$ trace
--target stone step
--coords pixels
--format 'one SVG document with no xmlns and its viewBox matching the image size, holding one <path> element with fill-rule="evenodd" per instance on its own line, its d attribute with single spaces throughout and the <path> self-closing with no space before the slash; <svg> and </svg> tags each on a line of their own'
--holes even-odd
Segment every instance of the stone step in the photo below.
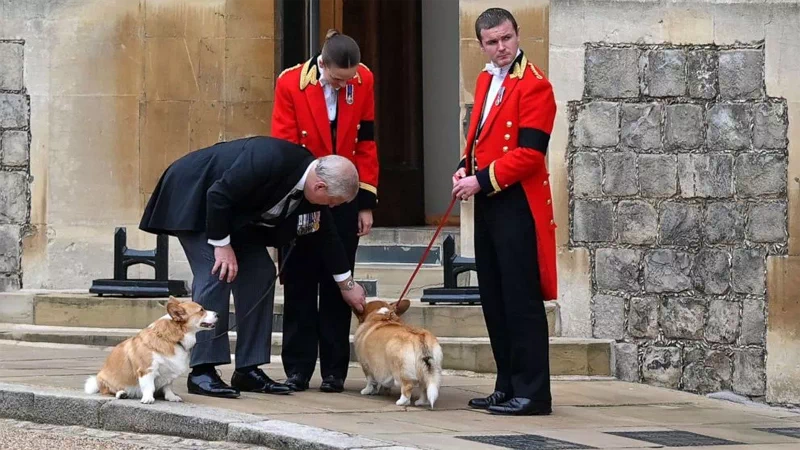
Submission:
<svg viewBox="0 0 800 450">
<path fill-rule="evenodd" d="M 60 293 L 25 295 L 19 294 L 0 294 L 0 322 L 20 322 L 32 325 L 55 326 L 142 329 L 165 314 L 166 298 L 139 298 L 99 297 L 92 294 Z M 480 305 L 430 305 L 413 299 L 412 306 L 403 316 L 406 323 L 426 328 L 439 337 L 488 337 Z M 557 302 L 546 302 L 546 307 L 550 336 L 558 336 L 560 332 L 560 320 Z M 283 318 L 283 298 L 276 297 L 273 312 L 273 331 L 282 332 Z M 12 302 L 17 304 L 17 311 L 27 307 L 31 312 L 26 316 L 29 320 L 16 320 L 9 312 L 5 313 L 3 308 L 12 311 Z M 228 326 L 235 324 L 235 306 L 230 304 L 233 320 Z M 357 320 L 353 315 L 350 331 L 355 332 Z"/>
<path fill-rule="evenodd" d="M 568 338 L 554 337 L 550 339 L 549 355 L 551 375 L 596 376 L 612 376 L 612 340 Z M 31 342 L 87 345 L 107 347 L 113 346 L 136 334 L 138 329 L 60 327 L 0 323 L 0 339 Z M 490 373 L 497 372 L 488 338 L 440 338 L 439 341 L 443 348 L 444 358 L 443 369 Z M 282 340 L 282 333 L 272 333 L 272 355 L 280 355 Z M 229 333 L 231 352 L 235 348 L 236 332 Z M 355 353 L 351 347 L 351 359 L 355 361 Z"/>
</svg>

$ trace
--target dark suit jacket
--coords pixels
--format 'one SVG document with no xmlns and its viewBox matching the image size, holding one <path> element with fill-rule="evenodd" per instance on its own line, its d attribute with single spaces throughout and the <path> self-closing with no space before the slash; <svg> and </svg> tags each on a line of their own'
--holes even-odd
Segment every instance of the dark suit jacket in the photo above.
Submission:
<svg viewBox="0 0 800 450">
<path fill-rule="evenodd" d="M 328 206 L 310 204 L 304 197 L 293 212 L 270 228 L 255 225 L 261 215 L 279 202 L 299 182 L 308 166 L 315 158 L 308 150 L 292 143 L 271 137 L 253 137 L 221 143 L 189 153 L 172 163 L 161 176 L 145 209 L 139 228 L 149 233 L 174 235 L 178 232 L 204 232 L 208 238 L 218 240 L 230 235 L 234 241 L 238 232 L 247 229 L 247 236 L 258 235 L 260 240 L 251 244 L 278 247 L 284 246 L 297 237 L 297 217 L 301 214 L 320 210 L 323 216 L 319 231 L 321 244 L 320 255 L 333 274 L 346 273 L 350 268 L 343 246 L 338 236 Z"/>
</svg>

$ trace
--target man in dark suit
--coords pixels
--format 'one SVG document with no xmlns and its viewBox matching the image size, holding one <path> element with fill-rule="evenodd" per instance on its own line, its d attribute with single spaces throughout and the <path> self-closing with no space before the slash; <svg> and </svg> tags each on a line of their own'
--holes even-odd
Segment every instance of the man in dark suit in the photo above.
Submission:
<svg viewBox="0 0 800 450">
<path fill-rule="evenodd" d="M 232 398 L 238 397 L 241 391 L 289 394 L 290 388 L 269 378 L 258 366 L 270 362 L 271 332 L 274 290 L 267 291 L 275 277 L 275 267 L 266 247 L 280 247 L 299 239 L 315 237 L 320 246 L 319 255 L 339 286 L 345 302 L 359 312 L 363 309 L 365 294 L 363 288 L 353 281 L 347 256 L 330 217 L 329 207 L 352 201 L 358 193 L 359 181 L 355 166 L 345 158 L 334 155 L 315 159 L 309 151 L 296 144 L 270 137 L 253 137 L 222 143 L 189 153 L 170 165 L 160 179 L 145 209 L 139 228 L 150 233 L 174 235 L 179 239 L 193 272 L 192 293 L 194 301 L 219 314 L 218 339 L 212 339 L 211 333 L 200 332 L 191 356 L 188 391 L 195 394 Z M 227 338 L 229 299 L 232 290 L 237 311 L 243 315 L 255 308 L 247 317 L 237 317 L 236 369 L 228 386 L 217 373 L 214 366 L 230 363 L 229 343 Z"/>
</svg>

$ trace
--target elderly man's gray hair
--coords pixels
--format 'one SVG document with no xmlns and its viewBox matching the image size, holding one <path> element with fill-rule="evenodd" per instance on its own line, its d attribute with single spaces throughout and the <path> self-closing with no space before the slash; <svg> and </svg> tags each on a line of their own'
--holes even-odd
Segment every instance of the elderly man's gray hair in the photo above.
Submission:
<svg viewBox="0 0 800 450">
<path fill-rule="evenodd" d="M 329 155 L 317 159 L 317 164 L 315 168 L 315 172 L 319 179 L 326 183 L 328 195 L 333 197 L 346 199 L 348 202 L 353 200 L 358 193 L 359 187 L 359 181 L 357 169 L 353 163 L 347 158 L 337 155 Z"/>
</svg>

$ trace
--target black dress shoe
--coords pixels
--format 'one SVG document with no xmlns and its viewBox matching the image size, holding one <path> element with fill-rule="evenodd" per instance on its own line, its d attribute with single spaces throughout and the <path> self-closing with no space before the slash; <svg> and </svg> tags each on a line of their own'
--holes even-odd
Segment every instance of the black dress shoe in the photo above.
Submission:
<svg viewBox="0 0 800 450">
<path fill-rule="evenodd" d="M 337 378 L 333 376 L 326 376 L 323 380 L 320 386 L 320 390 L 324 392 L 335 393 L 339 393 L 344 391 L 344 386 L 343 388 L 344 380 Z"/>
<path fill-rule="evenodd" d="M 238 370 L 234 371 L 231 381 L 231 385 L 237 388 L 241 391 L 252 392 L 276 394 L 291 394 L 291 388 L 284 384 L 276 382 L 270 378 L 259 368 L 254 368 L 243 372 Z"/>
<path fill-rule="evenodd" d="M 548 415 L 552 413 L 551 403 L 539 402 L 535 402 L 527 398 L 515 397 L 508 401 L 488 408 L 489 412 L 496 414 L 509 415 Z"/>
<path fill-rule="evenodd" d="M 226 384 L 215 371 L 195 374 L 191 372 L 188 377 L 187 384 L 189 393 L 206 396 L 226 398 L 238 398 L 240 394 L 239 390 L 232 387 Z"/>
<path fill-rule="evenodd" d="M 288 386 L 291 390 L 296 392 L 303 391 L 309 388 L 309 382 L 308 378 L 298 374 L 293 374 L 286 380 L 284 384 Z"/>
<path fill-rule="evenodd" d="M 486 409 L 490 407 L 501 403 L 506 401 L 509 396 L 505 393 L 501 391 L 496 391 L 487 397 L 471 399 L 468 403 L 468 406 L 478 409 Z"/>
</svg>

